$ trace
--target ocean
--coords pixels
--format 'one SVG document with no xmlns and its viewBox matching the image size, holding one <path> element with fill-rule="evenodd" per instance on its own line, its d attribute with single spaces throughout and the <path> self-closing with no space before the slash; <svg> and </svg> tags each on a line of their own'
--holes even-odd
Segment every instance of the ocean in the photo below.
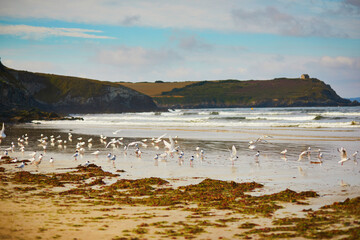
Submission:
<svg viewBox="0 0 360 240">
<path fill-rule="evenodd" d="M 110 114 L 73 114 L 84 120 L 46 121 L 35 121 L 31 123 L 8 126 L 6 132 L 7 136 L 0 146 L 2 151 L 24 134 L 28 134 L 30 140 L 24 153 L 16 151 L 12 154 L 21 159 L 26 158 L 33 151 L 43 152 L 43 148 L 38 140 L 41 135 L 56 138 L 56 142 L 47 144 L 44 160 L 37 170 L 34 166 L 25 166 L 31 171 L 48 172 L 61 171 L 65 168 L 74 167 L 88 160 L 103 167 L 106 171 L 124 170 L 120 177 L 135 179 L 145 177 L 159 177 L 167 179 L 176 179 L 180 185 L 195 183 L 207 178 L 236 181 L 255 181 L 265 184 L 263 191 L 273 192 L 290 188 L 294 190 L 314 190 L 328 194 L 333 191 L 342 191 L 346 188 L 360 189 L 360 164 L 353 160 L 352 154 L 360 149 L 360 107 L 300 107 L 296 108 L 233 108 L 211 109 L 171 109 L 167 112 L 153 112 Z M 183 162 L 179 161 L 178 154 L 159 161 L 154 161 L 154 155 L 165 152 L 163 140 L 170 142 L 170 136 L 184 153 Z M 146 146 L 139 145 L 142 152 L 141 157 L 136 157 L 132 146 L 125 153 L 124 146 L 134 141 L 142 141 Z M 85 153 L 75 160 L 72 156 L 78 141 L 83 141 Z M 346 149 L 351 160 L 340 165 L 340 155 L 337 149 L 342 147 Z M 230 159 L 230 148 L 236 146 L 238 158 L 233 165 Z M 298 161 L 300 152 L 311 149 L 310 156 Z M 256 142 L 254 150 L 249 148 L 249 141 L 255 142 L 259 137 L 261 141 Z M 105 157 L 109 153 L 117 156 L 115 162 Z M 155 139 L 166 134 L 158 144 L 154 144 L 151 139 Z M 120 140 L 121 144 L 111 144 L 106 147 L 111 139 Z M 204 157 L 200 157 L 197 147 L 204 151 Z M 101 151 L 98 157 L 90 153 L 96 150 Z M 51 156 L 56 160 L 54 164 L 47 163 Z M 320 165 L 318 157 L 319 151 L 323 154 Z M 279 153 L 285 149 L 289 152 L 285 156 Z M 71 143 L 67 138 L 70 132 L 73 136 Z M 194 156 L 194 162 L 190 164 L 190 157 Z M 106 137 L 105 141 L 100 141 L 100 136 Z M 254 157 L 258 150 L 261 156 Z M 60 139 L 68 143 L 59 144 Z M 93 139 L 92 144 L 88 143 L 89 138 Z"/>
</svg>

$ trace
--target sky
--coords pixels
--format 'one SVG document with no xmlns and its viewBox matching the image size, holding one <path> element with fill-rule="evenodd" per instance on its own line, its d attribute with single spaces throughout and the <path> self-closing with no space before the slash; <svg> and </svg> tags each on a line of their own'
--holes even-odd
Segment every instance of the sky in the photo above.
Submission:
<svg viewBox="0 0 360 240">
<path fill-rule="evenodd" d="M 3 64 L 14 69 L 82 77 L 107 81 L 143 82 L 166 81 L 194 81 L 232 79 L 247 80 L 251 79 L 262 80 L 284 77 L 295 78 L 305 73 L 330 85 L 342 97 L 360 97 L 360 0 L 183 0 L 179 1 L 159 0 L 65 0 L 60 1 L 48 0 L 0 0 L 0 56 Z"/>
</svg>

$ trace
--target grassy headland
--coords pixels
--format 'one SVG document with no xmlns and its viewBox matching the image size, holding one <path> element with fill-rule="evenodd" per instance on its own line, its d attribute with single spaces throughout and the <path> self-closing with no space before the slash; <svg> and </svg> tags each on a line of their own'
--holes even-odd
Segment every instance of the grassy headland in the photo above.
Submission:
<svg viewBox="0 0 360 240">
<path fill-rule="evenodd" d="M 214 107 L 277 107 L 300 106 L 332 106 L 351 105 L 351 101 L 341 98 L 330 86 L 315 78 L 308 79 L 292 78 L 279 78 L 271 80 L 250 80 L 246 81 L 232 80 L 205 81 L 197 82 L 155 83 L 119 83 L 151 96 L 160 107 L 189 108 Z"/>
</svg>

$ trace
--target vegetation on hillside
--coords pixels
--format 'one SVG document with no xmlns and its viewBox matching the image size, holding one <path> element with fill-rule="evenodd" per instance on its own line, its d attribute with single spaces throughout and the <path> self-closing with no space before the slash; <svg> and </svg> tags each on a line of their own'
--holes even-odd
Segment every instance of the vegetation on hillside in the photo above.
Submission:
<svg viewBox="0 0 360 240">
<path fill-rule="evenodd" d="M 181 88 L 175 88 L 170 91 L 164 92 L 159 96 L 153 98 L 160 106 L 172 107 L 241 107 L 257 106 L 261 107 L 284 106 L 315 106 L 338 105 L 347 105 L 351 103 L 349 100 L 341 99 L 330 86 L 317 79 L 300 79 L 278 78 L 278 79 L 262 81 L 258 80 L 243 81 L 235 80 L 213 81 L 204 81 L 191 84 Z"/>
<path fill-rule="evenodd" d="M 148 111 L 155 111 L 159 110 L 151 97 L 116 83 L 89 79 L 59 75 L 40 73 L 36 73 L 11 69 L 4 66 L 0 63 L 0 118 L 7 119 L 8 114 L 14 117 L 19 116 L 22 120 L 23 110 L 28 113 L 31 109 L 35 109 L 39 112 L 54 112 L 63 114 L 76 113 L 114 113 L 125 112 Z M 38 114 L 24 114 L 27 116 L 38 116 Z M 46 116 L 49 114 L 43 114 L 41 116 Z"/>
</svg>

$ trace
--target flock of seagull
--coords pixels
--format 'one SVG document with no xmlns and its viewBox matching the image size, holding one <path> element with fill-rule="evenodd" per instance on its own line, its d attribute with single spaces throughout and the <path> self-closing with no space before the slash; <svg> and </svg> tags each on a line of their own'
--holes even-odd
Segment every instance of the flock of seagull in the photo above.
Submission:
<svg viewBox="0 0 360 240">
<path fill-rule="evenodd" d="M 160 143 L 162 143 L 165 150 L 161 153 L 156 153 L 153 159 L 155 161 L 155 165 L 160 161 L 167 161 L 169 157 L 174 158 L 176 155 L 180 166 L 185 162 L 185 154 L 183 149 L 178 144 L 177 137 L 174 139 L 170 136 L 165 140 L 166 133 L 158 137 L 149 139 L 143 139 L 139 141 L 134 141 L 127 144 L 124 144 L 123 138 L 113 138 L 108 141 L 108 137 L 100 135 L 100 143 L 107 149 L 110 147 L 117 150 L 122 145 L 125 156 L 133 146 L 135 156 L 141 158 L 142 152 L 140 148 L 146 148 L 150 143 L 156 150 L 160 150 Z M 38 167 L 43 160 L 48 145 L 55 146 L 56 144 L 60 148 L 65 148 L 69 142 L 73 142 L 73 137 L 71 133 L 68 133 L 66 140 L 61 139 L 60 135 L 56 137 L 52 136 L 48 137 L 41 134 L 39 139 L 37 140 L 44 153 L 40 153 L 39 156 L 37 151 L 32 152 L 29 159 L 25 160 L 18 160 L 16 157 L 12 159 L 9 155 L 9 152 L 15 153 L 16 145 L 12 142 L 10 147 L 5 149 L 2 158 L 10 158 L 12 163 L 22 163 L 15 168 L 23 169 L 27 162 Z M 76 160 L 85 154 L 86 141 L 90 150 L 92 148 L 93 138 L 90 138 L 86 140 L 81 137 L 78 137 L 75 149 L 75 153 L 71 156 Z M 259 163 L 260 151 L 256 150 L 258 143 L 267 143 L 267 139 L 273 137 L 265 135 L 255 140 L 248 143 L 248 148 L 257 152 L 254 155 L 255 162 Z M 17 142 L 20 152 L 25 153 L 25 146 L 28 145 L 29 138 L 27 134 L 19 137 Z M 337 162 L 342 165 L 352 159 L 348 156 L 346 148 L 342 147 L 337 149 L 340 154 L 340 160 Z M 235 145 L 232 145 L 231 149 L 228 149 L 229 153 L 229 160 L 233 166 L 235 162 L 239 157 Z M 310 162 L 311 147 L 307 147 L 309 148 L 299 154 L 298 161 L 302 161 L 306 156 Z M 204 159 L 205 157 L 205 151 L 196 146 L 195 150 L 197 158 Z M 323 154 L 320 149 L 317 152 L 317 161 L 312 163 L 323 163 Z M 107 155 L 107 159 L 115 163 L 117 156 L 109 152 Z M 4 123 L 0 132 L 0 141 L 6 137 Z M 286 155 L 289 151 L 285 149 L 278 154 L 282 155 L 284 160 L 287 160 Z M 357 165 L 357 158 L 358 151 L 357 151 L 351 155 L 354 162 Z M 97 157 L 101 154 L 104 154 L 99 150 L 89 153 Z M 194 154 L 188 159 L 191 167 L 195 159 Z M 52 165 L 54 162 L 54 158 L 52 157 L 48 160 Z M 91 161 L 86 161 L 82 166 L 88 166 Z M 122 130 L 118 130 L 112 133 L 116 134 Z"/>
</svg>

